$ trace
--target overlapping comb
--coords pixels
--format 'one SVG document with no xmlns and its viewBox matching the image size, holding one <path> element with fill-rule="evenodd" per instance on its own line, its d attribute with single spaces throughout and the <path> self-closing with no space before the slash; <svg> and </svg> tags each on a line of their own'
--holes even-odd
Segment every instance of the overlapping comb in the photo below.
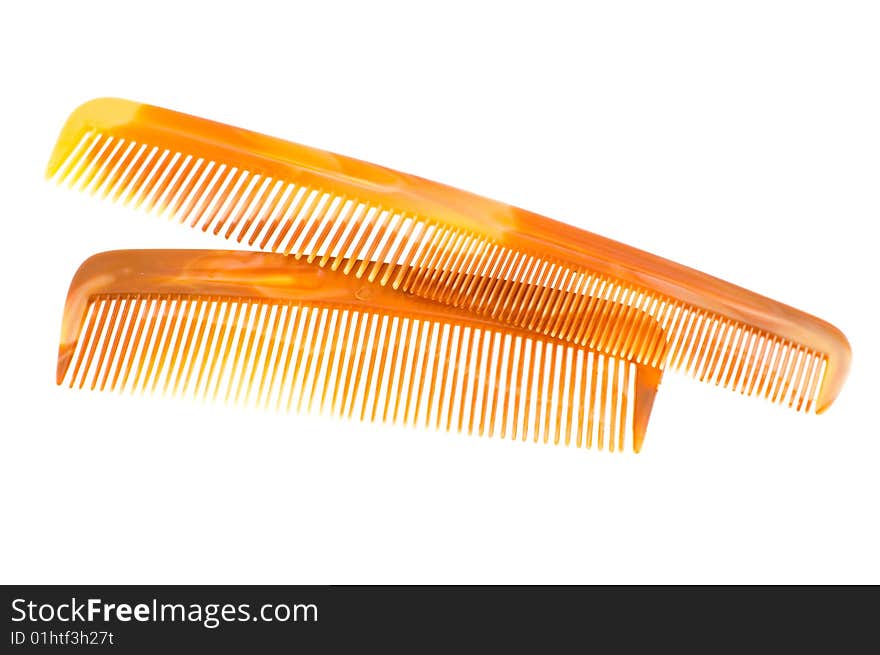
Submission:
<svg viewBox="0 0 880 655">
<path fill-rule="evenodd" d="M 589 351 L 565 341 L 538 334 L 322 268 L 283 255 L 245 251 L 131 250 L 101 253 L 84 262 L 73 279 L 65 307 L 57 374 L 58 383 L 102 389 L 155 390 L 187 396 L 216 398 L 285 409 L 326 410 L 341 416 L 415 424 L 492 436 L 622 450 L 627 443 L 639 451 L 660 377 L 658 369 Z M 648 340 L 665 341 L 657 322 L 643 313 L 633 326 Z"/>
<path fill-rule="evenodd" d="M 844 336 L 831 325 L 792 308 L 672 262 L 537 215 L 449 187 L 381 167 L 168 110 L 118 99 L 99 99 L 79 107 L 64 126 L 46 173 L 73 186 L 167 213 L 183 223 L 302 260 L 308 264 L 442 305 L 501 326 L 656 370 L 666 368 L 683 369 L 704 380 L 783 403 L 800 410 L 824 411 L 837 396 L 847 373 L 851 352 Z M 646 338 L 645 319 L 658 325 L 664 338 Z"/>
</svg>

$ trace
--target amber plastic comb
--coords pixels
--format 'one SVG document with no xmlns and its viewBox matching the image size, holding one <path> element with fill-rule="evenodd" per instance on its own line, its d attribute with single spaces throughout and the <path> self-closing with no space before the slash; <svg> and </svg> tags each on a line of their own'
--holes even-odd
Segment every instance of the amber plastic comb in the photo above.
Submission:
<svg viewBox="0 0 880 655">
<path fill-rule="evenodd" d="M 161 211 L 191 226 L 311 262 L 581 346 L 590 345 L 589 336 L 579 331 L 583 311 L 591 315 L 599 301 L 609 301 L 600 320 L 616 337 L 592 346 L 602 353 L 655 367 L 682 369 L 701 379 L 803 410 L 824 411 L 837 396 L 848 372 L 851 351 L 845 337 L 833 326 L 812 316 L 716 278 L 628 246 L 521 209 L 386 168 L 165 109 L 118 99 L 98 99 L 80 106 L 66 122 L 46 173 L 72 186 Z M 655 317 L 670 343 L 657 350 L 633 341 L 629 327 L 643 312 Z"/>
<path fill-rule="evenodd" d="M 661 374 L 658 369 L 625 361 L 383 287 L 281 255 L 240 251 L 162 250 L 124 250 L 95 254 L 80 267 L 71 284 L 65 306 L 57 372 L 57 383 L 103 390 L 145 390 L 296 410 L 320 410 L 349 417 L 416 424 L 500 437 L 622 450 L 628 442 L 639 451 Z M 643 313 L 637 327 L 646 338 L 664 340 L 656 320 Z"/>
</svg>

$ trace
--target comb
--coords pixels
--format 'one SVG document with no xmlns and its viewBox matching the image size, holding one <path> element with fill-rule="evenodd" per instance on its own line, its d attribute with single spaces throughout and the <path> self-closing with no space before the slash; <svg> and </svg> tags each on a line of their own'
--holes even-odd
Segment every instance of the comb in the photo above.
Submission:
<svg viewBox="0 0 880 655">
<path fill-rule="evenodd" d="M 74 187 L 164 214 L 192 227 L 295 258 L 539 334 L 652 368 L 683 370 L 694 377 L 804 411 L 824 412 L 837 396 L 847 375 L 851 356 L 848 342 L 837 328 L 813 316 L 708 275 L 620 243 L 502 203 L 390 169 L 177 112 L 120 99 L 96 99 L 76 108 L 63 128 L 47 168 L 47 176 Z M 654 318 L 667 337 L 651 345 L 634 335 L 644 313 Z M 584 316 L 594 317 L 593 327 L 612 335 L 600 343 L 582 326 Z"/>
<path fill-rule="evenodd" d="M 388 421 L 518 440 L 530 440 L 621 451 L 629 444 L 639 452 L 661 374 L 659 369 L 623 360 L 371 283 L 280 254 L 240 251 L 166 250 L 125 250 L 99 253 L 82 264 L 71 283 L 64 310 L 56 381 L 81 388 L 156 392 L 295 411 L 321 411 L 350 418 Z M 635 326 L 646 339 L 665 340 L 655 319 L 643 313 Z"/>
</svg>

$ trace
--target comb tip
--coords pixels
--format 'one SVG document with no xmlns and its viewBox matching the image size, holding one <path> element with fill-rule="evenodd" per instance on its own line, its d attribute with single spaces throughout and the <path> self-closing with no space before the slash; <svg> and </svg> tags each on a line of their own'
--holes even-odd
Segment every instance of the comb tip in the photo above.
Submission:
<svg viewBox="0 0 880 655">
<path fill-rule="evenodd" d="M 63 382 L 72 359 L 75 349 L 75 343 L 65 343 L 60 346 L 58 356 L 56 371 L 56 384 L 60 386 Z"/>
<path fill-rule="evenodd" d="M 104 97 L 86 101 L 73 110 L 67 119 L 57 139 L 44 173 L 45 179 L 52 179 L 89 129 L 108 129 L 114 126 L 127 123 L 134 119 L 142 105 L 138 103 L 118 98 Z"/>
<path fill-rule="evenodd" d="M 635 401 L 633 411 L 633 451 L 638 454 L 642 449 L 649 420 L 658 388 L 662 377 L 662 370 L 645 366 L 638 366 L 635 383 Z"/>
</svg>

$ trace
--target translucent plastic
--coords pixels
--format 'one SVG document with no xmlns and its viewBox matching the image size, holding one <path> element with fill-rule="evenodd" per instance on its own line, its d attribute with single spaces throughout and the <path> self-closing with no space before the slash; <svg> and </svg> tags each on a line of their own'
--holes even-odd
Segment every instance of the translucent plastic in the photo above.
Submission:
<svg viewBox="0 0 880 655">
<path fill-rule="evenodd" d="M 683 369 L 701 379 L 803 410 L 825 411 L 839 393 L 850 367 L 850 347 L 841 332 L 822 320 L 722 280 L 628 246 L 524 210 L 394 170 L 173 111 L 119 99 L 97 99 L 77 108 L 64 127 L 46 173 L 77 187 L 160 210 L 192 226 L 295 257 L 505 323 L 652 367 Z M 596 300 L 613 303 L 601 323 L 616 336 L 598 343 L 577 328 Z M 644 312 L 654 317 L 667 335 L 659 348 L 645 345 L 627 323 Z"/>
<path fill-rule="evenodd" d="M 635 364 L 385 287 L 283 255 L 240 251 L 163 250 L 126 250 L 101 253 L 85 261 L 72 280 L 65 307 L 58 358 L 57 382 L 103 389 L 160 390 L 204 397 L 225 388 L 225 398 L 286 406 L 326 408 L 336 414 L 374 419 L 399 420 L 474 433 L 558 443 L 623 450 L 625 442 L 640 451 L 661 373 L 656 367 Z M 656 320 L 643 313 L 632 324 L 646 340 L 666 342 Z"/>
</svg>

